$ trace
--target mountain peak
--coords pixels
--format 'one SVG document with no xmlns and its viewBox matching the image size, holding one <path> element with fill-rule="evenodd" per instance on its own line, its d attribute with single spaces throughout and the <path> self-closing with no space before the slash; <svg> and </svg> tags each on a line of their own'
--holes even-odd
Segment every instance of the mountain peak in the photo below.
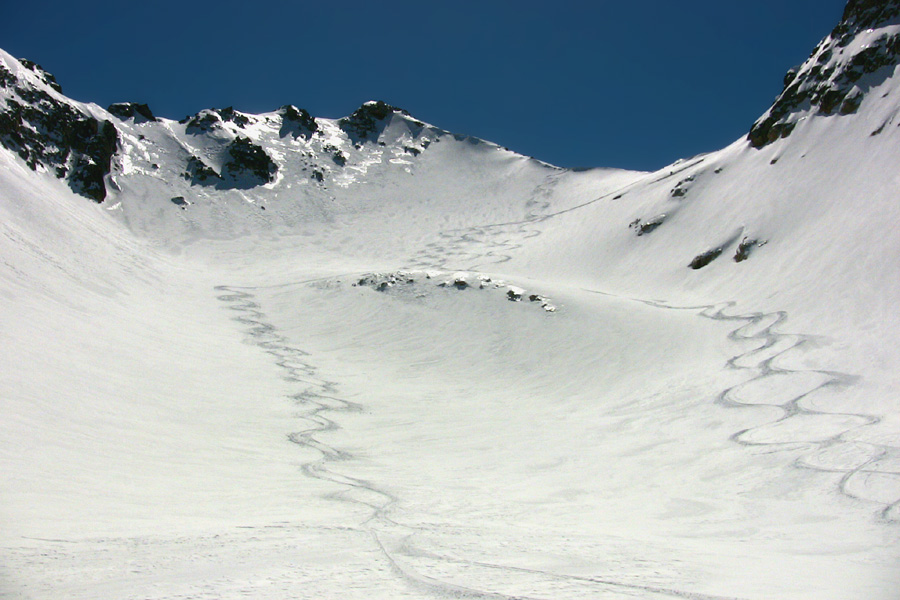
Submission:
<svg viewBox="0 0 900 600">
<path fill-rule="evenodd" d="M 748 135 L 752 147 L 761 148 L 781 138 L 788 137 L 801 119 L 808 115 L 848 115 L 857 111 L 871 89 L 878 86 L 891 76 L 900 56 L 900 0 L 850 0 L 845 9 L 842 21 L 816 48 L 804 64 L 789 71 L 784 80 L 784 89 L 770 109 L 754 125 Z"/>
<path fill-rule="evenodd" d="M 843 27 L 854 27 L 858 29 L 862 29 L 891 24 L 896 24 L 900 19 L 900 3 L 896 0 L 849 0 L 845 8 L 841 22 L 836 29 L 837 30 Z"/>
<path fill-rule="evenodd" d="M 390 105 L 383 101 L 367 101 L 349 116 L 339 120 L 338 125 L 349 136 L 359 142 L 377 138 L 387 119 L 396 114 L 410 117 L 409 111 Z M 419 126 L 423 125 L 416 121 Z"/>
</svg>

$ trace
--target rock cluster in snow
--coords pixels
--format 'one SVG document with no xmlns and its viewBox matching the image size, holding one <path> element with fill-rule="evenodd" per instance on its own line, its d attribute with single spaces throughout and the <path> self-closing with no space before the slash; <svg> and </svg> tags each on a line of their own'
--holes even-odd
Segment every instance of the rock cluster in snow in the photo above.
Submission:
<svg viewBox="0 0 900 600">
<path fill-rule="evenodd" d="M 375 273 L 362 276 L 351 285 L 369 287 L 381 293 L 399 289 L 413 290 L 429 281 L 432 288 L 456 289 L 460 291 L 477 290 L 500 291 L 506 300 L 513 302 L 527 301 L 538 305 L 547 312 L 556 312 L 558 309 L 548 297 L 535 293 L 530 293 L 525 289 L 485 275 L 460 272 L 449 274 L 432 271 L 426 272 L 403 271 L 391 273 Z M 422 298 L 426 294 L 417 294 Z"/>
</svg>

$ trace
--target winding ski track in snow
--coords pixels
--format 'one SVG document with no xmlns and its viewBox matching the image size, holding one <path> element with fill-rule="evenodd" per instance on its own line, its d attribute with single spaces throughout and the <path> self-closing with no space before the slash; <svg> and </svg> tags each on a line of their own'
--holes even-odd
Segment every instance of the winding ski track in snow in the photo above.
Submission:
<svg viewBox="0 0 900 600">
<path fill-rule="evenodd" d="M 900 496 L 891 490 L 900 489 L 900 471 L 885 466 L 900 459 L 900 446 L 847 439 L 851 433 L 881 423 L 882 417 L 861 412 L 815 409 L 815 401 L 828 392 L 846 389 L 859 379 L 854 375 L 838 371 L 818 369 L 792 369 L 776 364 L 791 352 L 802 352 L 803 345 L 814 342 L 815 336 L 775 331 L 789 319 L 786 311 L 727 314 L 737 304 L 732 301 L 717 304 L 681 307 L 655 301 L 631 299 L 660 309 L 697 311 L 700 316 L 717 321 L 742 323 L 727 336 L 734 341 L 760 341 L 761 345 L 732 357 L 725 363 L 728 368 L 753 373 L 750 379 L 720 391 L 715 398 L 716 404 L 730 408 L 768 407 L 779 410 L 782 416 L 761 425 L 738 431 L 730 436 L 731 441 L 746 447 L 771 447 L 777 450 L 800 451 L 793 467 L 841 476 L 837 486 L 838 491 L 847 497 L 880 505 L 877 518 L 889 523 L 900 524 Z M 889 500 L 884 499 L 876 486 L 870 486 L 868 480 L 873 477 L 887 479 Z M 805 418 L 818 420 L 817 426 L 804 427 L 798 421 Z M 585 290 L 604 295 L 619 297 L 595 290 Z"/>
<path fill-rule="evenodd" d="M 707 319 L 737 324 L 728 337 L 738 343 L 759 342 L 754 348 L 730 357 L 725 367 L 750 373 L 749 379 L 720 391 L 713 401 L 725 408 L 763 407 L 781 412 L 777 419 L 730 435 L 737 445 L 798 452 L 793 467 L 838 476 L 837 491 L 847 497 L 880 505 L 879 518 L 886 523 L 900 523 L 900 496 L 885 498 L 900 488 L 900 471 L 890 465 L 900 464 L 900 447 L 889 444 L 852 440 L 852 433 L 880 424 L 881 417 L 861 412 L 823 409 L 828 393 L 844 391 L 858 380 L 854 375 L 834 370 L 788 368 L 779 363 L 815 340 L 814 336 L 781 332 L 789 316 L 784 312 L 730 314 L 736 302 L 694 306 L 675 306 L 660 301 L 630 299 L 663 310 L 690 310 Z M 579 576 L 430 553 L 414 545 L 417 532 L 427 528 L 408 526 L 393 519 L 390 514 L 402 500 L 373 482 L 339 473 L 338 464 L 354 459 L 353 455 L 323 442 L 320 435 L 340 428 L 339 414 L 364 410 L 363 406 L 340 397 L 337 383 L 321 379 L 304 351 L 292 345 L 266 318 L 253 294 L 254 287 L 217 286 L 218 298 L 239 314 L 233 318 L 245 328 L 251 340 L 271 356 L 286 373 L 285 379 L 302 387 L 289 398 L 307 409 L 302 417 L 310 426 L 287 436 L 292 443 L 318 452 L 319 458 L 301 465 L 302 472 L 308 477 L 337 484 L 343 489 L 330 496 L 333 500 L 366 507 L 370 514 L 360 525 L 395 573 L 419 592 L 436 597 L 496 600 L 550 600 L 560 593 L 528 595 L 500 593 L 457 584 L 432 576 L 412 563 L 424 557 L 446 566 L 455 564 L 464 571 L 476 569 L 518 584 L 539 583 L 568 589 L 574 597 L 593 597 L 610 593 L 636 594 L 649 598 L 678 598 L 690 600 L 739 600 L 660 586 L 645 585 L 599 576 Z M 462 268 L 470 272 L 506 262 L 528 239 L 542 234 L 540 223 L 581 206 L 546 214 L 557 177 L 551 176 L 534 193 L 527 206 L 532 210 L 525 220 L 444 231 L 410 261 L 411 268 Z M 616 190 L 586 204 L 616 195 Z M 585 290 L 596 294 L 613 295 L 598 290 Z"/>
<path fill-rule="evenodd" d="M 285 372 L 284 379 L 297 384 L 301 389 L 288 398 L 307 409 L 301 417 L 310 426 L 288 435 L 288 439 L 299 446 L 316 451 L 320 457 L 301 465 L 301 471 L 308 477 L 337 484 L 344 489 L 329 496 L 333 500 L 367 507 L 371 514 L 358 526 L 372 537 L 373 542 L 395 573 L 421 592 L 443 598 L 465 598 L 485 600 L 550 600 L 556 596 L 510 594 L 481 590 L 441 580 L 421 572 L 408 564 L 406 557 L 427 556 L 443 563 L 503 572 L 510 576 L 531 576 L 544 581 L 563 582 L 581 589 L 580 596 L 617 591 L 642 594 L 649 598 L 679 598 L 689 600 L 742 600 L 735 597 L 716 596 L 657 586 L 636 584 L 609 578 L 579 576 L 437 555 L 414 548 L 413 539 L 419 527 L 406 525 L 391 518 L 390 511 L 401 502 L 399 498 L 372 482 L 337 472 L 334 466 L 355 458 L 352 454 L 327 444 L 317 436 L 341 428 L 336 417 L 342 413 L 363 411 L 364 406 L 339 397 L 337 383 L 320 378 L 308 358 L 310 354 L 295 346 L 268 321 L 250 287 L 221 285 L 214 288 L 218 299 L 238 314 L 232 318 L 244 327 L 250 341 L 272 357 L 275 363 Z"/>
<path fill-rule="evenodd" d="M 760 341 L 759 347 L 732 357 L 727 363 L 727 368 L 745 370 L 755 374 L 750 380 L 719 392 L 715 402 L 724 407 L 771 407 L 783 412 L 778 419 L 763 425 L 734 433 L 730 439 L 743 446 L 803 451 L 794 464 L 798 468 L 841 475 L 837 487 L 847 497 L 880 505 L 879 519 L 896 525 L 900 520 L 900 445 L 850 440 L 851 433 L 882 423 L 882 417 L 862 412 L 820 409 L 816 402 L 827 402 L 825 395 L 851 387 L 859 378 L 849 373 L 819 369 L 790 369 L 776 364 L 788 354 L 800 352 L 817 338 L 811 335 L 782 333 L 777 330 L 789 319 L 786 312 L 730 314 L 726 312 L 736 306 L 735 302 L 686 307 L 632 298 L 636 301 L 665 310 L 692 310 L 709 319 L 742 323 L 728 335 L 734 341 Z M 622 194 L 644 180 L 638 180 L 579 205 L 555 212 L 545 212 L 551 204 L 538 200 L 550 196 L 560 175 L 554 174 L 536 189 L 527 206 L 535 208 L 523 220 L 441 231 L 439 240 L 428 245 L 414 262 L 417 267 L 451 269 L 451 262 L 465 270 L 474 271 L 506 262 L 531 238 L 541 235 L 541 224 L 549 219 Z M 706 158 L 701 156 L 664 175 L 648 174 L 660 181 L 688 170 L 702 163 Z M 815 422 L 805 428 L 800 425 L 802 419 Z"/>
<path fill-rule="evenodd" d="M 728 368 L 751 371 L 755 375 L 749 380 L 721 391 L 715 400 L 718 404 L 728 407 L 766 406 L 779 409 L 783 414 L 773 422 L 733 433 L 731 440 L 745 446 L 796 448 L 803 452 L 793 463 L 798 468 L 841 475 L 837 489 L 847 497 L 880 504 L 879 517 L 887 522 L 900 523 L 900 496 L 885 502 L 866 482 L 872 476 L 893 480 L 893 488 L 900 488 L 900 471 L 884 466 L 888 461 L 900 458 L 900 448 L 887 444 L 849 440 L 850 433 L 882 423 L 882 417 L 861 412 L 823 410 L 815 407 L 817 397 L 831 391 L 839 391 L 853 385 L 857 380 L 856 376 L 838 371 L 815 369 L 792 369 L 777 365 L 778 360 L 812 342 L 814 338 L 808 335 L 776 332 L 788 319 L 786 312 L 754 313 L 731 315 L 725 312 L 736 305 L 733 301 L 721 304 L 694 308 L 702 316 L 713 320 L 744 323 L 728 334 L 732 340 L 757 340 L 763 343 L 759 347 L 737 355 L 727 361 Z M 794 428 L 794 422 L 806 418 L 819 421 L 819 427 Z M 809 435 L 796 437 L 797 428 L 806 431 Z M 648 302 L 652 305 L 668 308 L 664 305 Z"/>
</svg>

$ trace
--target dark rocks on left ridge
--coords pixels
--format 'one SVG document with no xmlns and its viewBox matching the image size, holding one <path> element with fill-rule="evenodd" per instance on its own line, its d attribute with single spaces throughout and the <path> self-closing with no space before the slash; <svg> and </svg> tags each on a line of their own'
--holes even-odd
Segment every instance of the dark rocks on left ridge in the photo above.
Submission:
<svg viewBox="0 0 900 600">
<path fill-rule="evenodd" d="M 105 180 L 111 169 L 112 158 L 118 147 L 118 131 L 110 121 L 99 120 L 68 103 L 61 101 L 40 87 L 26 81 L 21 81 L 4 67 L 0 72 L 0 83 L 9 93 L 5 107 L 0 113 L 0 144 L 17 154 L 33 171 L 42 166 L 59 178 L 66 180 L 72 191 L 101 203 L 107 196 Z M 23 65 L 39 75 L 42 81 L 54 91 L 59 87 L 52 76 L 31 61 L 22 61 Z"/>
</svg>

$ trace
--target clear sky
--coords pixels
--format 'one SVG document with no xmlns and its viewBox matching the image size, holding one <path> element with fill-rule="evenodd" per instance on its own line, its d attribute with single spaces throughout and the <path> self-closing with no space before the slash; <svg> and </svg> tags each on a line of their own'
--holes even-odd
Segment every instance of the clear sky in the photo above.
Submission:
<svg viewBox="0 0 900 600">
<path fill-rule="evenodd" d="M 484 138 L 562 167 L 605 166 L 652 170 L 680 158 L 722 147 L 744 134 L 780 91 L 784 72 L 802 61 L 839 20 L 846 0 L 517 0 L 273 2 L 269 0 L 204 2 L 164 0 L 153 2 L 7 1 L 2 8 L 0 47 L 16 56 L 33 59 L 55 75 L 70 97 L 99 104 L 130 100 L 148 103 L 157 115 L 178 119 L 204 108 L 231 106 L 246 112 L 265 112 L 290 102 L 322 117 L 342 117 L 369 99 L 382 99 L 444 129 Z"/>
</svg>

